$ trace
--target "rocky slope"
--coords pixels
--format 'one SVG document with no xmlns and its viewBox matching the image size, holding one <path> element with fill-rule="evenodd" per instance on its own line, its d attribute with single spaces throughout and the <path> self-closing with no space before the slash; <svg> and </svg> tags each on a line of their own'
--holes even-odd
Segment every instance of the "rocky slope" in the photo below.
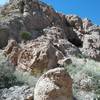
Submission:
<svg viewBox="0 0 100 100">
<path fill-rule="evenodd" d="M 1 96 L 2 100 L 8 100 L 8 98 L 10 98 L 9 100 L 15 99 L 16 100 L 26 100 L 27 95 L 25 95 L 27 92 L 24 93 L 24 91 L 23 87 L 25 86 L 25 91 L 30 91 L 29 95 L 33 93 L 34 95 L 33 99 L 40 98 L 37 100 L 60 100 L 60 97 L 62 100 L 72 100 L 75 98 L 74 97 L 79 100 L 93 100 L 93 98 L 99 98 L 99 93 L 95 93 L 96 89 L 92 88 L 88 91 L 83 89 L 84 84 L 85 84 L 85 88 L 88 88 L 86 84 L 87 84 L 91 81 L 87 81 L 88 79 L 88 75 L 80 77 L 78 81 L 77 83 L 75 80 L 77 74 L 72 73 L 70 74 L 71 71 L 73 72 L 74 69 L 77 69 L 77 71 L 83 71 L 82 73 L 84 73 L 82 66 L 83 67 L 87 68 L 88 67 L 84 67 L 88 64 L 88 59 L 93 59 L 96 64 L 93 66 L 100 71 L 100 26 L 95 25 L 88 19 L 87 18 L 83 19 L 76 15 L 67 15 L 61 14 L 57 12 L 51 7 L 41 1 L 35 0 L 10 0 L 8 4 L 1 8 L 0 9 L 0 42 L 1 54 L 5 55 L 6 61 L 0 63 L 4 63 L 7 62 L 14 66 L 14 70 L 11 73 L 16 77 L 18 81 L 21 81 L 29 86 L 28 90 L 26 85 L 22 84 L 22 87 L 18 86 L 18 90 L 15 85 L 11 88 L 10 87 L 7 89 L 1 90 Z M 76 83 L 79 88 L 78 90 L 74 88 L 75 92 L 76 90 L 78 91 L 74 96 L 74 92 L 72 95 L 72 85 L 71 79 L 68 78 L 68 81 L 66 75 L 62 75 L 65 69 L 61 68 L 61 70 L 63 69 L 63 71 L 59 72 L 59 68 L 56 67 L 64 67 L 67 68 L 67 72 L 68 72 L 74 81 L 74 86 Z M 32 89 L 37 80 L 40 76 L 44 78 L 42 79 L 40 78 L 38 82 L 37 83 L 35 91 L 36 94 L 34 94 Z M 98 90 L 100 90 L 100 78 L 97 79 L 98 83 Z M 15 94 L 21 95 L 22 93 L 22 98 L 20 99 L 16 97 Z M 25 74 L 28 73 L 30 74 L 27 74 L 32 76 L 31 81 L 29 81 L 30 77 Z M 42 87 L 41 84 L 42 80 L 43 82 L 46 88 Z M 67 98 L 67 94 L 71 94 L 69 98 L 70 99 L 65 99 Z M 71 70 L 69 70 L 68 71 L 70 65 L 73 65 Z M 100 73 L 97 71 L 96 76 L 100 76 Z M 54 70 L 52 74 L 48 75 L 49 71 L 47 70 L 50 70 L 50 73 Z M 79 83 L 81 79 L 82 81 L 82 85 L 81 87 Z M 83 96 L 84 95 L 85 95 L 88 94 L 88 99 Z M 83 93 L 82 97 L 78 95 L 80 95 L 79 90 L 82 94 Z M 63 80 L 61 85 L 58 81 Z M 31 97 L 27 100 L 32 100 L 32 94 Z M 92 97 L 91 98 L 91 94 L 96 95 Z M 77 66 L 78 67 L 73 68 L 74 65 Z M 55 78 L 52 76 L 55 74 L 56 79 Z M 20 78 L 23 77 L 19 80 L 18 76 L 18 74 Z M 38 90 L 41 89 L 43 90 L 43 92 Z M 14 96 L 9 95 L 9 92 L 10 93 Z M 26 79 L 24 81 L 24 75 Z M 19 94 L 19 92 L 21 88 L 21 92 Z M 4 97 L 4 94 L 8 96 Z M 73 63 L 76 61 L 78 63 Z M 13 90 L 15 93 L 13 95 Z M 45 71 L 48 71 L 46 74 Z M 18 73 L 16 76 L 16 72 Z M 56 77 L 56 73 L 57 73 L 57 77 Z M 58 80 L 57 83 L 56 78 Z M 55 95 L 53 94 L 55 91 Z M 39 97 L 43 96 L 43 98 Z M 98 68 L 96 67 L 95 66 L 98 66 Z M 11 67 L 8 68 L 12 69 Z M 93 70 L 92 75 L 94 72 Z M 67 86 L 64 85 L 65 83 Z M 14 89 L 11 91 L 9 90 Z M 85 79 L 86 83 L 84 81 Z M 69 88 L 69 90 L 66 89 Z M 89 67 L 91 66 L 90 64 Z M 81 75 L 80 73 L 79 76 Z M 37 78 L 32 78 L 35 77 Z M 64 80 L 64 84 L 63 83 Z"/>
</svg>

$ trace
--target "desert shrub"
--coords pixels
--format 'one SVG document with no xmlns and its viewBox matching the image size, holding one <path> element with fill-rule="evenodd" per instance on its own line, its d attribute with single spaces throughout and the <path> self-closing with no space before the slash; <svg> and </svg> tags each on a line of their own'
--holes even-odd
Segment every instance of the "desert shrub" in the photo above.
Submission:
<svg viewBox="0 0 100 100">
<path fill-rule="evenodd" d="M 84 61 L 83 57 L 80 61 L 76 60 L 79 58 L 75 59 L 74 58 L 74 63 L 68 66 L 65 66 L 65 67 L 67 71 L 71 76 L 73 80 L 73 92 L 75 96 L 76 96 L 78 100 L 86 100 L 85 97 L 85 96 L 89 95 L 87 96 L 90 96 L 91 99 L 93 95 L 94 100 L 99 100 L 100 98 L 100 63 L 92 60 L 86 59 L 85 60 L 87 60 L 83 63 L 80 62 L 83 61 Z M 80 92 L 84 93 L 83 96 L 79 96 L 81 95 L 77 93 L 82 93 Z"/>
<path fill-rule="evenodd" d="M 20 70 L 21 71 L 16 70 L 14 73 L 14 74 L 19 82 L 26 84 L 33 87 L 35 86 L 37 81 L 39 78 L 39 76 L 35 76 L 33 75 L 29 72 L 24 72 Z"/>
<path fill-rule="evenodd" d="M 19 86 L 20 85 L 26 84 L 30 86 L 33 86 L 34 87 L 36 83 L 40 76 L 36 76 L 35 74 L 35 76 L 32 74 L 28 72 L 24 72 L 20 70 L 19 72 L 19 70 L 15 70 L 15 66 L 14 66 L 11 64 L 10 63 L 5 56 L 4 57 L 2 53 L 0 53 L 0 89 L 4 88 L 8 88 L 12 86 L 17 85 Z"/>
<path fill-rule="evenodd" d="M 29 32 L 21 32 L 20 35 L 23 40 L 30 40 L 31 39 L 31 35 L 33 35 Z"/>
<path fill-rule="evenodd" d="M 6 28 L 2 28 L 1 27 L 0 32 L 7 32 L 7 29 Z"/>
<path fill-rule="evenodd" d="M 29 85 L 31 87 L 35 87 L 36 84 L 39 78 L 43 73 L 47 71 L 47 69 L 42 70 L 44 71 L 35 70 L 37 69 L 31 71 L 31 72 L 20 70 L 16 70 L 14 73 L 14 74 L 19 82 Z"/>
<path fill-rule="evenodd" d="M 16 78 L 14 74 L 15 68 L 16 67 L 11 64 L 10 63 L 3 55 L 4 54 L 0 53 L 0 89 L 4 88 L 8 88 L 14 85 L 20 84 L 19 83 Z"/>
</svg>

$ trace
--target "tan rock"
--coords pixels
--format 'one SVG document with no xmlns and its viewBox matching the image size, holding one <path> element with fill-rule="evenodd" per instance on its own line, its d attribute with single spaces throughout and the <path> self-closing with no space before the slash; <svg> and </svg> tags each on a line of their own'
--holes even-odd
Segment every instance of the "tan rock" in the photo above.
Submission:
<svg viewBox="0 0 100 100">
<path fill-rule="evenodd" d="M 52 69 L 47 72 L 41 76 L 36 85 L 34 92 L 34 100 L 72 100 L 72 80 L 69 75 L 64 69 L 65 68 L 54 68 L 56 69 Z"/>
<path fill-rule="evenodd" d="M 62 66 L 66 66 L 72 63 L 72 62 L 71 58 L 64 58 L 60 60 L 59 59 L 58 64 Z"/>
<path fill-rule="evenodd" d="M 11 63 L 15 65 L 16 66 L 18 61 L 18 57 L 20 52 L 18 47 L 13 47 L 12 51 L 8 56 L 9 60 L 10 58 Z"/>
<path fill-rule="evenodd" d="M 24 69 L 28 70 L 28 69 L 30 70 L 31 69 L 33 73 L 39 72 L 43 72 L 45 69 L 49 69 L 53 68 L 57 66 L 57 62 L 56 51 L 57 51 L 55 47 L 51 44 L 46 42 L 31 42 L 33 43 L 29 43 L 26 49 L 22 50 L 18 58 L 18 66 L 23 69 L 26 70 Z"/>
<path fill-rule="evenodd" d="M 31 73 L 40 73 L 44 71 L 45 70 L 57 67 L 59 63 L 58 61 L 62 60 L 63 62 L 65 61 L 66 63 L 65 58 L 68 57 L 70 55 L 75 55 L 73 54 L 77 55 L 79 52 L 77 48 L 67 41 L 63 39 L 58 39 L 60 40 L 56 42 L 58 43 L 53 43 L 53 41 L 49 42 L 51 41 L 46 37 L 40 36 L 42 37 L 40 37 L 34 41 L 31 41 L 27 43 L 27 44 L 23 46 L 23 48 L 20 53 L 18 59 L 18 68 L 20 68 L 24 70 L 31 71 L 33 72 Z M 50 37 L 51 39 L 54 37 Z M 67 63 L 69 63 L 68 61 Z"/>
<path fill-rule="evenodd" d="M 17 42 L 14 40 L 12 39 L 8 41 L 8 45 L 6 47 L 4 51 L 5 54 L 8 54 L 12 52 L 14 46 L 15 48 L 17 46 Z"/>
<path fill-rule="evenodd" d="M 41 73 L 45 70 L 57 67 L 59 63 L 57 62 L 60 60 L 62 60 L 67 57 L 71 55 L 77 55 L 79 53 L 79 49 L 73 45 L 69 42 L 67 41 L 69 40 L 64 39 L 65 35 L 63 30 L 59 27 L 50 27 L 52 28 L 47 28 L 42 31 L 44 31 L 44 35 L 41 36 L 34 40 L 28 41 L 25 42 L 27 43 L 22 43 L 21 46 L 20 44 L 21 50 L 18 46 L 16 42 L 16 41 L 13 40 L 10 42 L 9 43 L 5 50 L 7 53 L 8 55 L 9 53 L 9 58 L 14 65 L 17 65 L 17 68 L 20 69 L 24 70 L 25 71 L 32 71 L 32 73 Z"/>
<path fill-rule="evenodd" d="M 8 41 L 8 45 L 6 47 L 4 51 L 5 56 L 6 55 L 10 62 L 16 66 L 18 61 L 18 57 L 20 53 L 20 49 L 16 41 L 12 39 Z"/>
</svg>

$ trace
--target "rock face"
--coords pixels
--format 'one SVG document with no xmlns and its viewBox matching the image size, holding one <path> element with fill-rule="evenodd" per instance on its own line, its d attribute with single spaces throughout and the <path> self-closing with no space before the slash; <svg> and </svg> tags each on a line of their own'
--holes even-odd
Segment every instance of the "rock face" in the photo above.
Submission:
<svg viewBox="0 0 100 100">
<path fill-rule="evenodd" d="M 90 20 L 87 18 L 86 18 L 82 20 L 83 24 L 83 29 L 84 27 L 85 32 L 87 32 L 88 28 L 93 25 L 91 21 L 92 20 Z"/>
<path fill-rule="evenodd" d="M 72 45 L 72 43 L 79 52 L 78 48 L 81 48 L 83 53 L 84 55 L 84 53 L 90 57 L 95 59 L 95 60 L 99 59 L 99 50 L 100 52 L 99 46 L 97 46 L 90 49 L 87 49 L 91 47 L 86 47 L 86 42 L 88 37 L 90 38 L 92 34 L 95 34 L 95 40 L 97 40 L 95 44 L 98 42 L 99 43 L 100 32 L 100 28 L 98 26 L 94 26 L 90 20 L 86 19 L 84 19 L 82 20 L 79 16 L 75 15 L 65 15 L 57 13 L 53 8 L 44 3 L 40 1 L 28 0 L 10 0 L 9 4 L 1 8 L 0 14 L 1 18 L 0 23 L 0 30 L 5 29 L 8 31 L 2 30 L 4 31 L 0 31 L 0 37 L 4 37 L 1 39 L 0 40 L 0 46 L 1 48 L 6 45 L 7 45 L 7 41 L 9 38 L 13 38 L 18 42 L 22 41 L 21 40 L 20 32 L 31 32 L 32 34 L 32 39 L 37 39 L 38 37 L 41 38 L 40 36 L 43 36 L 53 42 L 53 44 L 57 44 L 60 39 L 65 39 L 62 41 L 68 41 L 71 42 L 67 45 Z M 95 54 L 91 55 L 90 51 L 94 53 Z M 23 10 L 22 13 L 19 11 Z M 96 56 L 98 57 L 93 57 L 93 55 Z M 87 42 L 88 45 L 90 43 L 88 42 Z M 87 36 L 85 35 L 90 34 Z M 67 48 L 66 53 L 68 50 Z M 67 44 L 69 42 L 65 43 Z M 65 46 L 64 47 L 65 49 Z"/>
<path fill-rule="evenodd" d="M 8 44 L 6 42 L 10 37 L 14 38 L 17 42 L 21 42 L 22 40 L 21 39 L 20 32 L 28 32 L 32 33 L 32 40 L 30 41 L 26 41 L 26 43 L 19 47 L 17 45 L 13 47 L 12 46 L 10 42 L 11 47 L 8 45 L 5 51 L 8 57 L 14 65 L 17 65 L 17 68 L 20 68 L 27 71 L 31 70 L 35 71 L 39 70 L 43 71 L 45 69 L 50 69 L 55 67 L 59 64 L 59 60 L 62 61 L 67 58 L 71 56 L 77 56 L 81 54 L 88 55 L 86 56 L 96 60 L 99 61 L 100 57 L 99 58 L 100 52 L 100 44 L 99 46 L 100 38 L 100 27 L 94 26 L 90 20 L 86 19 L 82 20 L 79 16 L 75 15 L 65 15 L 57 13 L 53 8 L 44 3 L 40 1 L 24 0 L 10 0 L 10 3 L 3 8 L 5 9 L 1 9 L 1 18 L 6 17 L 5 20 L 0 20 L 0 29 L 3 28 L 9 29 L 8 34 L 9 32 L 8 36 L 5 32 L 6 35 L 0 43 L 1 47 L 4 42 L 6 43 L 4 45 Z M 2 31 L 0 35 L 2 36 Z"/>
<path fill-rule="evenodd" d="M 11 61 L 13 64 L 19 66 L 16 68 L 20 69 L 19 68 L 24 70 L 29 71 L 31 70 L 33 73 L 39 71 L 39 72 L 43 72 L 45 70 L 57 67 L 59 60 L 61 60 L 71 56 L 72 55 L 77 55 L 81 53 L 79 49 L 68 41 L 67 39 L 64 39 L 66 35 L 61 28 L 57 27 L 51 27 L 49 28 L 45 28 L 42 34 L 44 34 L 40 36 L 36 39 L 32 41 L 27 42 L 24 44 L 20 44 L 22 45 L 18 46 L 17 42 L 13 40 L 9 41 L 9 43 L 7 47 L 4 49 L 5 53 Z"/>
<path fill-rule="evenodd" d="M 6 55 L 11 53 L 13 49 L 13 48 L 17 46 L 17 42 L 14 40 L 10 40 L 9 39 L 8 44 L 5 49 L 4 51 Z"/>
<path fill-rule="evenodd" d="M 31 32 L 32 33 L 37 30 L 40 30 L 49 26 L 56 25 L 58 24 L 61 25 L 63 24 L 61 19 L 58 13 L 56 13 L 56 11 L 52 8 L 46 4 L 42 2 L 38 1 L 26 0 L 11 0 L 9 4 L 3 7 L 1 10 L 0 17 L 1 15 L 0 26 L 1 24 L 0 28 L 3 27 L 3 28 L 8 27 L 9 31 L 9 35 L 8 38 L 9 37 L 13 38 L 19 42 L 20 41 L 20 37 L 19 33 L 25 31 Z M 22 12 L 24 13 L 20 13 L 20 10 L 24 10 Z M 8 32 L 5 33 L 8 34 Z M 6 36 L 7 38 L 7 34 Z M 9 39 L 5 39 L 7 40 Z"/>
<path fill-rule="evenodd" d="M 67 21 L 68 21 L 70 25 L 77 29 L 78 29 L 78 30 L 83 28 L 82 21 L 82 20 L 79 16 L 75 15 L 66 15 L 65 17 Z"/>
<path fill-rule="evenodd" d="M 33 71 L 41 71 L 41 72 L 45 69 L 49 69 L 57 67 L 58 61 L 69 56 L 70 55 L 76 55 L 80 53 L 80 51 L 78 51 L 76 47 L 75 47 L 67 41 L 62 39 L 63 40 L 59 40 L 57 43 L 53 43 L 51 42 L 50 44 L 50 41 L 45 40 L 44 37 L 42 38 L 43 37 L 39 38 L 38 37 L 37 41 L 31 42 L 26 44 L 24 48 L 24 50 L 23 48 L 19 54 L 18 59 L 18 67 L 24 70 L 28 70 L 32 69 L 33 73 L 35 72 Z M 44 41 L 42 40 L 44 39 Z"/>
<path fill-rule="evenodd" d="M 47 72 L 41 76 L 36 85 L 34 92 L 34 100 L 72 100 L 72 80 L 68 74 L 64 69 L 65 68 L 54 68 L 56 69 L 52 69 Z"/>
<path fill-rule="evenodd" d="M 85 55 L 98 61 L 100 61 L 100 27 L 97 27 L 93 26 L 88 29 L 89 30 L 89 34 L 88 34 L 84 36 L 83 49 L 82 50 L 84 51 L 82 51 L 84 55 Z"/>
<path fill-rule="evenodd" d="M 75 15 L 65 15 L 58 13 L 51 7 L 39 0 L 9 0 L 9 3 L 3 7 L 0 7 L 0 48 L 4 48 L 4 53 L 7 59 L 7 62 L 9 62 L 14 65 L 13 68 L 7 67 L 14 70 L 15 70 L 29 73 L 36 76 L 40 76 L 40 74 L 43 74 L 38 81 L 35 88 L 34 100 L 73 100 L 72 89 L 72 80 L 68 74 L 64 69 L 65 68 L 55 68 L 58 67 L 62 67 L 66 66 L 67 67 L 67 69 L 70 64 L 74 66 L 71 75 L 74 77 L 72 74 L 74 73 L 78 73 L 74 71 L 75 67 L 76 68 L 73 64 L 73 62 L 77 63 L 78 69 L 82 70 L 79 68 L 81 63 L 83 63 L 82 68 L 86 63 L 88 57 L 97 61 L 100 61 L 100 26 L 95 25 L 89 20 L 87 18 L 82 20 L 79 16 Z M 32 93 L 29 87 L 24 86 L 20 87 L 15 86 L 11 88 L 2 90 L 2 94 L 0 100 L 25 100 L 30 100 L 32 99 L 32 95 L 30 96 Z M 92 82 L 89 77 L 80 74 L 79 77 L 81 78 L 80 75 L 85 79 L 80 80 L 76 83 L 80 85 L 82 90 L 87 90 L 87 87 L 92 88 L 90 87 L 95 85 L 93 84 L 89 84 Z M 4 72 L 3 76 L 1 73 L 1 81 L 0 83 L 2 88 L 6 86 L 9 83 L 5 82 L 3 87 L 2 85 L 3 80 L 7 80 L 4 76 L 6 72 Z M 22 40 L 22 37 L 26 37 L 27 39 L 27 34 L 24 36 L 21 35 L 22 32 L 27 33 L 31 33 L 30 40 Z M 30 79 L 27 75 L 28 79 L 24 80 L 24 78 L 22 77 L 24 81 L 28 81 L 34 83 L 32 78 Z M 78 60 L 73 60 L 74 57 L 77 57 L 74 59 L 78 59 L 80 57 L 84 57 L 84 61 Z M 80 92 L 80 94 L 78 90 L 78 95 L 86 95 L 86 92 Z M 21 76 L 25 76 L 26 73 L 21 75 Z M 50 70 L 48 72 L 44 73 L 44 72 L 48 70 Z M 91 95 L 89 95 L 89 99 L 91 99 Z M 97 73 L 98 68 L 95 70 Z M 1 63 L 1 69 L 3 68 Z M 6 58 L 2 58 L 0 59 L 5 59 Z M 24 92 L 25 94 L 22 93 Z"/>
<path fill-rule="evenodd" d="M 13 64 L 14 64 L 16 67 L 17 63 L 18 58 L 20 49 L 16 41 L 12 39 L 13 40 L 9 40 L 8 43 L 8 45 L 6 47 L 4 51 L 4 53 L 8 58 L 11 62 Z"/>
</svg>

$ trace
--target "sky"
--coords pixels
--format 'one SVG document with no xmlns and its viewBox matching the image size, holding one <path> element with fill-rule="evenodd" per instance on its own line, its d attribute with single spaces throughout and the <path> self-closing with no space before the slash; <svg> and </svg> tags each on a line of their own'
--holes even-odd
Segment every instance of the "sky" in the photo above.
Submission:
<svg viewBox="0 0 100 100">
<path fill-rule="evenodd" d="M 82 18 L 86 18 L 86 17 L 90 19 L 95 24 L 100 25 L 100 10 L 99 12 L 100 8 L 100 0 L 41 0 L 44 1 L 46 3 L 47 3 L 53 7 L 57 12 L 60 12 L 66 14 L 75 14 L 81 17 Z M 7 0 L 0 0 L 0 3 L 1 5 L 5 3 Z"/>
<path fill-rule="evenodd" d="M 0 5 L 2 5 L 9 1 L 10 0 L 0 0 Z"/>
</svg>

